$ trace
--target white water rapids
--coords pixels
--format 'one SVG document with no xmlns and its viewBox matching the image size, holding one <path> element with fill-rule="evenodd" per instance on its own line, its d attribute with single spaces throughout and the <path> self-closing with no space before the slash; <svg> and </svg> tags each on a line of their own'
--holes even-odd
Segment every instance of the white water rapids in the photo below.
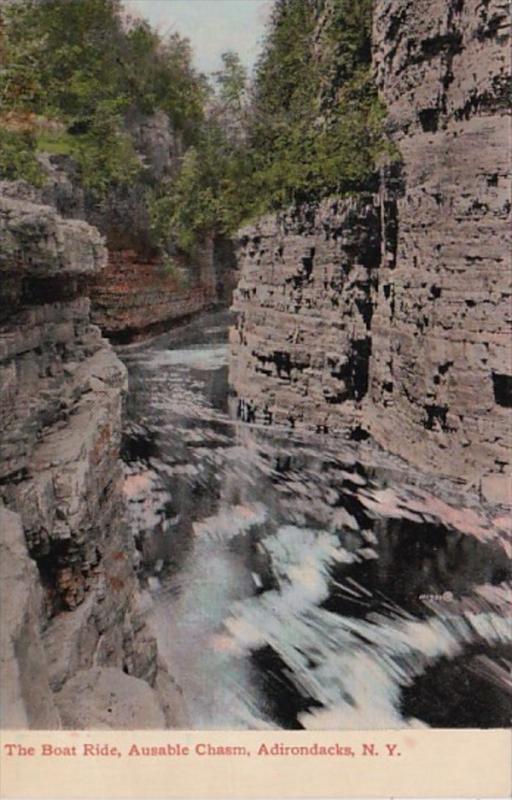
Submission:
<svg viewBox="0 0 512 800">
<path fill-rule="evenodd" d="M 121 354 L 129 367 L 131 386 L 125 447 L 126 487 L 132 511 L 131 524 L 141 552 L 141 575 L 151 599 L 149 615 L 164 660 L 181 688 L 192 728 L 381 728 L 417 726 L 505 726 L 510 717 L 512 625 L 506 609 L 510 607 L 510 564 L 501 548 L 456 529 L 436 524 L 434 518 L 405 510 L 402 517 L 371 512 L 370 494 L 384 479 L 381 471 L 369 472 L 346 447 L 328 453 L 321 440 L 304 442 L 239 423 L 228 412 L 228 353 L 223 319 L 213 316 L 188 329 L 179 340 L 169 334 L 147 344 L 125 348 Z"/>
</svg>

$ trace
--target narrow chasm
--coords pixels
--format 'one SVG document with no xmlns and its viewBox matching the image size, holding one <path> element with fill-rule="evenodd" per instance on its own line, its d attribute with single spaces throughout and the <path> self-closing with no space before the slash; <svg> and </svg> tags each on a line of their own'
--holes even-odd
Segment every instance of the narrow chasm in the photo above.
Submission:
<svg viewBox="0 0 512 800">
<path fill-rule="evenodd" d="M 192 727 L 198 728 L 382 728 L 415 726 L 482 727 L 508 724 L 506 666 L 512 657 L 511 632 L 503 613 L 512 571 L 497 540 L 470 532 L 471 512 L 450 521 L 448 505 L 440 515 L 434 499 L 410 486 L 406 475 L 361 463 L 356 445 L 344 443 L 331 449 L 323 437 L 286 436 L 268 427 L 238 422 L 230 404 L 226 313 L 207 315 L 184 329 L 119 351 L 129 370 L 130 390 L 123 450 L 126 495 L 140 554 L 139 574 L 148 604 L 150 625 L 168 669 L 181 688 Z"/>
<path fill-rule="evenodd" d="M 229 3 L 141 3 L 128 0 L 0 0 L 2 67 L 0 75 L 0 573 L 2 635 L 0 725 L 7 730 L 345 730 L 509 727 L 511 721 L 512 463 L 511 235 L 510 86 L 510 23 L 503 0 L 247 0 Z"/>
</svg>

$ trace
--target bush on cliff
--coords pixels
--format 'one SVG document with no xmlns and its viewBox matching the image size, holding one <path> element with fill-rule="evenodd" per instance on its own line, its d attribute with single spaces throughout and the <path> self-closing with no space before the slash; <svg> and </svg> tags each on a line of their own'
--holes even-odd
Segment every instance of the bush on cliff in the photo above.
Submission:
<svg viewBox="0 0 512 800">
<path fill-rule="evenodd" d="M 391 149 L 384 135 L 384 109 L 378 98 L 371 70 L 372 0 L 275 0 L 266 37 L 251 87 L 237 56 L 232 53 L 224 54 L 222 70 L 216 75 L 217 91 L 208 99 L 208 111 L 199 132 L 194 152 L 186 157 L 176 183 L 163 190 L 153 206 L 154 227 L 164 241 L 175 231 L 180 246 L 190 250 L 196 238 L 210 229 L 230 233 L 242 223 L 270 210 L 306 200 L 315 200 L 327 195 L 373 190 L 377 183 L 377 164 L 382 154 Z"/>
<path fill-rule="evenodd" d="M 372 0 L 276 0 L 265 43 L 256 70 L 253 105 L 253 123 L 250 142 L 258 165 L 257 192 L 266 198 L 269 208 L 328 194 L 366 190 L 374 185 L 377 159 L 386 145 L 382 125 L 384 110 L 378 98 L 371 71 L 371 40 Z"/>
<path fill-rule="evenodd" d="M 153 234 L 165 250 L 172 241 L 184 252 L 193 255 L 198 242 L 213 233 L 229 233 L 235 230 L 244 214 L 252 207 L 252 194 L 247 190 L 253 178 L 253 169 L 247 144 L 247 130 L 250 123 L 247 104 L 248 83 L 247 72 L 236 53 L 227 52 L 222 55 L 223 66 L 214 76 L 214 86 L 208 94 L 203 122 L 197 129 L 195 142 L 184 155 L 178 175 L 154 191 L 151 207 Z"/>
<path fill-rule="evenodd" d="M 117 188 L 139 184 L 148 203 L 152 241 L 165 254 L 177 248 L 192 255 L 202 238 L 214 232 L 231 233 L 244 221 L 272 209 L 334 193 L 356 192 L 375 188 L 378 159 L 387 146 L 383 131 L 384 111 L 378 99 L 371 72 L 371 0 L 276 0 L 251 87 L 239 58 L 234 52 L 224 53 L 222 70 L 215 74 L 213 87 L 193 69 L 190 43 L 175 33 L 164 40 L 143 20 L 128 20 L 119 0 L 25 0 L 21 3 L 6 1 L 0 11 L 0 54 L 4 65 L 0 71 L 0 131 L 7 152 L 0 159 L 0 177 L 24 177 L 35 182 L 41 179 L 36 159 L 37 149 L 73 157 L 83 186 L 100 200 Z M 130 133 L 129 119 L 163 110 L 184 144 L 184 156 L 173 172 L 156 181 L 150 179 Z"/>
<path fill-rule="evenodd" d="M 35 155 L 36 147 L 35 138 L 28 133 L 18 133 L 0 128 L 0 177 L 9 180 L 21 179 L 38 186 L 42 184 L 43 174 Z"/>
<path fill-rule="evenodd" d="M 56 153 L 71 155 L 78 164 L 84 186 L 103 196 L 110 185 L 129 184 L 142 169 L 125 123 L 127 117 L 135 113 L 149 114 L 158 109 L 165 111 L 175 129 L 180 131 L 185 139 L 193 141 L 197 127 L 202 117 L 205 92 L 204 80 L 193 69 L 189 43 L 176 34 L 162 41 L 144 20 L 127 20 L 119 0 L 47 0 L 43 3 L 26 0 L 22 3 L 6 2 L 0 12 L 0 54 L 2 62 L 0 73 L 0 128 L 16 137 L 20 126 L 35 136 L 36 147 Z M 17 168 L 14 160 L 9 171 L 21 174 L 26 168 Z"/>
</svg>

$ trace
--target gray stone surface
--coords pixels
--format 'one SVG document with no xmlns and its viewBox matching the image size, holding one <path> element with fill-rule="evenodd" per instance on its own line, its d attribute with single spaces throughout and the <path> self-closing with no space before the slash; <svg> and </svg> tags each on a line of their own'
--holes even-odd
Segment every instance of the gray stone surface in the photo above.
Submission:
<svg viewBox="0 0 512 800">
<path fill-rule="evenodd" d="M 55 697 L 62 719 L 62 726 L 67 729 L 127 729 L 131 730 L 148 729 L 161 729 L 166 727 L 166 721 L 156 692 L 144 681 L 127 675 L 118 668 L 94 668 L 78 672 Z"/>
<path fill-rule="evenodd" d="M 255 226 L 240 231 L 239 263 L 240 277 L 233 308 L 238 312 L 237 327 L 230 332 L 231 354 L 230 378 L 239 396 L 241 417 L 249 421 L 311 427 L 321 432 L 332 432 L 360 418 L 362 400 L 366 396 L 370 353 L 371 293 L 380 259 L 379 215 L 376 199 L 370 195 L 356 201 L 335 199 L 263 219 Z"/>
<path fill-rule="evenodd" d="M 84 274 L 96 272 L 106 264 L 107 255 L 103 239 L 97 230 L 81 220 L 65 220 L 50 206 L 42 206 L 23 199 L 19 200 L 0 196 L 0 235 L 2 242 L 0 253 L 0 272 L 22 271 L 31 274 L 37 279 L 65 273 Z"/>
<path fill-rule="evenodd" d="M 385 226 L 396 224 L 391 217 L 396 213 L 397 241 L 383 244 L 390 257 L 383 259 L 375 301 L 370 398 L 367 418 L 377 441 L 414 463 L 477 483 L 486 474 L 510 475 L 512 422 L 512 367 L 511 306 L 512 287 L 511 146 L 510 83 L 511 79 L 510 4 L 501 0 L 419 0 L 413 4 L 402 0 L 377 1 L 374 18 L 374 61 L 380 93 L 387 106 L 391 131 L 403 157 L 404 188 L 394 205 L 387 186 L 383 192 L 383 215 Z"/>
<path fill-rule="evenodd" d="M 41 593 L 36 566 L 29 557 L 19 516 L 0 505 L 0 722 L 0 727 L 8 729 L 29 728 L 55 729 L 60 727 L 60 719 L 50 687 L 45 655 L 41 639 L 40 627 L 42 608 Z"/>
<path fill-rule="evenodd" d="M 333 214 L 334 201 L 266 218 L 242 232 L 239 253 L 240 283 L 233 302 L 239 321 L 231 336 L 233 384 L 239 398 L 241 415 L 248 420 L 302 425 L 330 433 L 351 424 L 370 432 L 381 446 L 422 469 L 463 481 L 490 503 L 510 504 L 512 435 L 512 219 L 511 215 L 510 8 L 505 0 L 377 0 L 374 12 L 374 65 L 380 94 L 388 109 L 388 129 L 402 156 L 396 165 L 383 165 L 380 193 L 351 212 L 344 200 Z"/>
<path fill-rule="evenodd" d="M 158 181 L 166 177 L 173 176 L 183 155 L 184 149 L 180 134 L 177 130 L 173 130 L 167 113 L 162 110 L 158 110 L 150 115 L 140 115 L 129 121 L 128 128 L 134 142 L 135 148 L 153 179 Z"/>
<path fill-rule="evenodd" d="M 138 585 L 134 567 L 134 543 L 125 521 L 119 453 L 122 424 L 122 405 L 127 386 L 126 370 L 95 326 L 91 325 L 85 286 L 76 276 L 99 269 L 105 261 L 105 250 L 98 232 L 82 221 L 62 220 L 55 211 L 25 198 L 17 200 L 6 191 L 0 201 L 0 224 L 6 234 L 0 247 L 5 283 L 11 290 L 7 301 L 3 292 L 0 319 L 0 376 L 2 396 L 0 407 L 0 501 L 15 514 L 24 536 L 25 566 L 18 569 L 21 596 L 37 597 L 31 617 L 23 603 L 19 603 L 20 620 L 10 620 L 11 606 L 2 603 L 2 629 L 6 612 L 9 629 L 16 628 L 6 665 L 10 695 L 9 716 L 23 726 L 55 727 L 55 720 L 40 708 L 46 703 L 42 685 L 55 691 L 66 686 L 75 673 L 94 666 L 111 666 L 154 684 L 157 671 L 156 643 L 146 627 L 138 605 Z M 30 681 L 36 660 L 42 679 Z M 2 540 L 9 533 L 12 524 L 5 530 L 2 524 Z M 25 691 L 26 684 L 32 687 L 29 696 Z M 20 690 L 14 686 L 18 673 Z"/>
</svg>

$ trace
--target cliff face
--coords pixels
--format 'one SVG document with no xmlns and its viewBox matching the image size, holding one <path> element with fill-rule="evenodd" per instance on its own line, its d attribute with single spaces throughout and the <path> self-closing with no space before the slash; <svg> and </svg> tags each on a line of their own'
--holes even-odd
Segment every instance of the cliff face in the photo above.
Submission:
<svg viewBox="0 0 512 800">
<path fill-rule="evenodd" d="M 214 304 L 217 298 L 216 283 L 213 265 L 212 243 L 202 249 L 195 266 L 195 274 L 189 279 L 189 268 L 168 270 L 156 259 L 141 256 L 132 250 L 109 251 L 108 266 L 91 283 L 92 319 L 108 337 L 116 341 L 127 341 L 153 333 L 157 333 Z"/>
<path fill-rule="evenodd" d="M 140 252 L 151 250 L 150 220 L 147 201 L 147 189 L 164 180 L 173 180 L 184 149 L 180 136 L 172 127 L 167 115 L 161 111 L 151 115 L 133 114 L 124 122 L 124 132 L 129 135 L 143 172 L 128 183 L 109 186 L 104 192 L 98 193 L 85 185 L 76 161 L 69 155 L 39 153 L 38 158 L 45 173 L 45 183 L 41 190 L 41 196 L 44 203 L 55 206 L 62 216 L 83 219 L 98 229 L 105 237 L 108 250 L 118 250 L 136 248 Z"/>
<path fill-rule="evenodd" d="M 126 371 L 96 327 L 90 324 L 88 299 L 84 295 L 85 281 L 104 266 L 107 254 L 99 233 L 84 222 L 63 219 L 50 207 L 4 196 L 0 197 L 0 273 L 2 284 L 0 315 L 0 375 L 2 390 L 0 417 L 0 511 L 2 535 L 2 727 L 31 727 L 82 726 L 78 703 L 68 681 L 86 682 L 89 669 L 96 667 L 99 688 L 107 680 L 114 694 L 129 680 L 134 682 L 133 692 L 151 692 L 157 671 L 156 644 L 146 629 L 140 607 L 133 564 L 133 545 L 124 528 L 119 452 L 122 400 L 126 387 Z M 90 706 L 89 723 L 99 722 L 100 704 L 94 686 L 85 699 Z M 112 724 L 127 724 L 113 698 Z"/>
<path fill-rule="evenodd" d="M 374 198 L 369 196 L 357 201 L 327 200 L 317 207 L 304 207 L 294 212 L 264 218 L 258 226 L 240 231 L 240 278 L 234 307 L 239 312 L 237 327 L 231 331 L 232 360 L 230 376 L 240 398 L 239 414 L 248 421 L 285 424 L 291 428 L 305 424 L 321 432 L 332 432 L 349 422 L 356 423 L 361 417 L 361 404 L 368 391 L 368 375 L 371 346 L 372 290 L 380 255 L 380 216 Z"/>
<path fill-rule="evenodd" d="M 199 246 L 193 258 L 175 258 L 177 269 L 166 269 L 160 258 L 154 256 L 155 248 L 151 233 L 151 222 L 148 210 L 147 189 L 163 181 L 172 185 L 184 148 L 179 134 L 172 129 L 168 116 L 163 112 L 157 112 L 150 116 L 135 115 L 125 123 L 144 171 L 143 177 L 136 179 L 129 186 L 110 188 L 101 201 L 82 186 L 73 160 L 67 156 L 40 156 L 47 182 L 39 194 L 43 202 L 54 206 L 64 217 L 81 219 L 96 227 L 105 237 L 109 255 L 106 268 L 91 276 L 88 292 L 90 296 L 92 319 L 110 339 L 126 341 L 161 331 L 211 306 L 218 301 L 230 303 L 234 275 L 228 241 L 207 239 Z"/>
<path fill-rule="evenodd" d="M 512 360 L 510 330 L 511 314 L 511 120 L 509 104 L 510 80 L 510 6 L 502 0 L 440 0 L 409 3 L 404 0 L 376 3 L 374 23 L 375 63 L 378 85 L 387 107 L 393 134 L 403 158 L 405 190 L 398 198 L 396 242 L 384 242 L 375 309 L 368 417 L 370 429 L 381 444 L 418 464 L 473 481 L 485 474 L 483 489 L 492 498 L 505 500 L 508 490 L 503 473 L 509 471 L 511 450 Z M 382 211 L 386 221 L 390 205 L 384 188 Z"/>
<path fill-rule="evenodd" d="M 500 0 L 409 3 L 405 0 L 376 2 L 374 14 L 374 62 L 380 93 L 388 108 L 390 131 L 401 152 L 402 164 L 383 170 L 381 194 L 352 203 L 334 200 L 264 220 L 241 233 L 239 254 L 240 282 L 233 304 L 239 315 L 237 329 L 232 332 L 233 380 L 241 414 L 250 420 L 301 423 L 320 432 L 350 426 L 355 437 L 368 430 L 380 445 L 422 468 L 480 485 L 486 499 L 497 502 L 509 501 L 512 361 L 510 333 L 511 298 L 510 114 L 506 100 L 510 69 L 510 23 L 507 4 Z"/>
<path fill-rule="evenodd" d="M 176 257 L 168 268 L 160 259 L 147 256 L 128 249 L 109 250 L 107 266 L 90 282 L 91 318 L 112 341 L 121 343 L 156 334 L 183 323 L 190 317 L 219 304 L 225 307 L 230 306 L 237 274 L 232 240 L 223 237 L 205 240 L 194 258 L 194 264 Z"/>
</svg>

